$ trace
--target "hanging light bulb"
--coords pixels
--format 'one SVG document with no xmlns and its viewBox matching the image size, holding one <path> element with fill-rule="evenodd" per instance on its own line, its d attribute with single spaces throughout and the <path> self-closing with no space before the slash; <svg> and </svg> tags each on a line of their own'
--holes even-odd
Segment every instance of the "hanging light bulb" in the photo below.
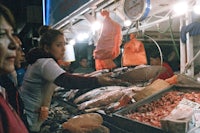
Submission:
<svg viewBox="0 0 200 133">
<path fill-rule="evenodd" d="M 131 25 L 132 24 L 131 20 L 128 19 L 124 21 L 124 26 L 127 27 Z"/>
<path fill-rule="evenodd" d="M 186 13 L 188 10 L 188 3 L 186 1 L 182 1 L 180 2 L 179 2 L 173 6 L 173 9 L 175 12 L 176 13 L 179 15 Z"/>
</svg>

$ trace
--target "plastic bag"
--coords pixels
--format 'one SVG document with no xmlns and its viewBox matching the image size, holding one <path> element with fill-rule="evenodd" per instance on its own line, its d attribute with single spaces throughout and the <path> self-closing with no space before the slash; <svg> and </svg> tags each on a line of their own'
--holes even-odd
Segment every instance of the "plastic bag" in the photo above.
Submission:
<svg viewBox="0 0 200 133">
<path fill-rule="evenodd" d="M 122 34 L 121 27 L 118 23 L 112 20 L 109 16 L 109 12 L 107 11 L 102 11 L 101 13 L 105 18 L 103 22 L 103 25 L 100 37 L 97 43 L 96 50 L 95 48 L 94 54 L 94 58 L 97 59 L 108 59 L 112 58 L 113 59 L 117 57 L 119 55 L 120 51 L 120 47 L 122 38 Z"/>
<path fill-rule="evenodd" d="M 138 65 L 147 64 L 147 61 L 146 54 L 144 46 L 142 42 L 136 39 L 134 34 L 130 34 L 130 38 L 131 40 L 124 45 L 124 50 L 123 54 L 122 59 L 123 66 L 134 66 Z"/>
</svg>

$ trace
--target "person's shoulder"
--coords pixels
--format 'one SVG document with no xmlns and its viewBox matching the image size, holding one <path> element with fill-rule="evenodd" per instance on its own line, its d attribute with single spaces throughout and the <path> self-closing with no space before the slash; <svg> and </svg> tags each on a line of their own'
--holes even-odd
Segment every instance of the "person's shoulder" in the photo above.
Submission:
<svg viewBox="0 0 200 133">
<path fill-rule="evenodd" d="M 52 63 L 56 63 L 56 61 L 52 58 L 41 58 L 37 60 L 37 63 L 41 64 Z"/>
<path fill-rule="evenodd" d="M 84 72 L 86 73 L 90 73 L 96 70 L 92 69 L 94 68 L 89 67 L 87 68 L 85 68 Z"/>
<path fill-rule="evenodd" d="M 88 68 L 79 67 L 75 69 L 74 72 L 75 73 L 89 73 L 95 71 L 93 68 L 88 67 Z"/>
<path fill-rule="evenodd" d="M 28 68 L 28 69 L 32 68 L 30 69 L 39 69 L 40 71 L 46 69 L 47 67 L 50 68 L 54 67 L 54 69 L 56 65 L 54 64 L 57 64 L 55 60 L 51 58 L 41 58 L 39 59 L 33 64 L 29 67 Z"/>
<path fill-rule="evenodd" d="M 95 69 L 90 67 L 88 67 L 88 70 L 91 71 L 95 71 Z"/>
<path fill-rule="evenodd" d="M 79 67 L 75 69 L 74 70 L 75 73 L 79 72 L 83 70 L 82 67 Z"/>
<path fill-rule="evenodd" d="M 52 61 L 56 61 L 52 58 L 41 58 L 37 60 L 44 62 L 45 60 L 45 62 Z"/>
</svg>

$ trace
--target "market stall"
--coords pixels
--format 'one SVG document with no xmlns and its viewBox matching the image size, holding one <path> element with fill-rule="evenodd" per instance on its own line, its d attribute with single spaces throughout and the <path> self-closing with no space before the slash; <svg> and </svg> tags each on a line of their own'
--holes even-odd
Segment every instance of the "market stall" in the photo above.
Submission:
<svg viewBox="0 0 200 133">
<path fill-rule="evenodd" d="M 123 80 L 125 83 L 118 85 L 98 88 L 94 88 L 92 91 L 86 90 L 83 91 L 75 90 L 68 91 L 64 88 L 60 88 L 55 92 L 51 107 L 50 116 L 44 125 L 44 131 L 47 126 L 49 131 L 58 131 L 62 132 L 67 131 L 62 129 L 62 124 L 75 116 L 90 113 L 97 113 L 101 115 L 103 119 L 102 125 L 108 128 L 110 132 L 117 133 L 143 133 L 147 132 L 160 133 L 170 132 L 177 133 L 181 133 L 185 132 L 195 133 L 199 131 L 198 119 L 195 118 L 199 115 L 195 112 L 199 107 L 200 102 L 199 99 L 200 82 L 199 84 L 197 73 L 194 68 L 199 65 L 194 60 L 198 60 L 199 52 L 193 53 L 193 43 L 198 50 L 200 46 L 193 40 L 192 35 L 188 34 L 189 31 L 183 34 L 187 37 L 187 41 L 183 43 L 180 39 L 180 32 L 182 27 L 189 24 L 199 19 L 192 19 L 193 14 L 191 9 L 198 4 L 198 1 L 194 0 L 189 1 L 190 10 L 183 14 L 175 14 L 171 7 L 177 2 L 173 1 L 139 0 L 95 1 L 96 0 L 88 2 L 53 25 L 53 27 L 64 31 L 68 40 L 72 40 L 77 32 L 88 31 L 89 27 L 93 21 L 100 19 L 101 21 L 103 19 L 100 14 L 100 10 L 105 9 L 110 12 L 110 18 L 114 20 L 122 26 L 122 31 L 123 37 L 122 42 L 127 42 L 126 35 L 130 33 L 134 33 L 138 35 L 137 39 L 145 42 L 149 42 L 153 45 L 155 45 L 160 54 L 161 60 L 161 65 L 157 66 L 152 66 L 145 64 L 134 66 L 121 67 L 122 63 L 116 68 L 102 69 L 86 75 L 84 76 L 99 76 L 104 74 L 111 73 L 111 77 Z M 160 47 L 159 42 L 163 42 L 163 40 L 169 42 L 171 40 L 175 48 L 173 50 L 175 55 L 179 56 L 180 62 L 180 66 L 179 70 L 174 77 L 168 80 L 163 80 L 157 79 L 158 75 L 166 70 L 162 66 L 164 54 Z M 195 108 L 188 105 L 191 112 L 189 114 L 185 109 L 180 117 L 178 113 L 173 114 L 182 103 L 196 104 Z M 91 33 L 89 39 L 85 43 L 92 44 L 97 47 L 98 42 L 99 32 L 96 31 Z M 126 27 L 122 24 L 122 21 L 127 19 L 130 19 L 132 24 Z M 103 48 L 103 57 L 108 55 L 104 53 L 112 52 L 110 47 L 108 47 L 108 52 Z M 180 42 L 180 50 L 177 50 L 176 42 Z M 167 29 L 171 29 L 163 34 L 159 31 L 163 31 Z M 172 119 L 172 117 L 179 117 L 176 119 Z M 124 50 L 122 46 L 120 50 Z M 151 52 L 155 52 L 154 48 Z M 55 125 L 52 127 L 48 127 L 51 125 Z M 175 124 L 178 126 L 171 126 Z"/>
</svg>

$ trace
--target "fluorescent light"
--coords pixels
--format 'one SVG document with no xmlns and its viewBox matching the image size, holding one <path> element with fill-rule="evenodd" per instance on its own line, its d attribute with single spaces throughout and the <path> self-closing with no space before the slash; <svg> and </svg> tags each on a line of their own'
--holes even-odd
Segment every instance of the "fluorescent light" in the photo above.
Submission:
<svg viewBox="0 0 200 133">
<path fill-rule="evenodd" d="M 186 13 L 188 9 L 188 3 L 184 1 L 182 2 L 180 2 L 174 5 L 173 8 L 173 9 L 175 12 L 176 13 L 180 15 Z"/>
</svg>

